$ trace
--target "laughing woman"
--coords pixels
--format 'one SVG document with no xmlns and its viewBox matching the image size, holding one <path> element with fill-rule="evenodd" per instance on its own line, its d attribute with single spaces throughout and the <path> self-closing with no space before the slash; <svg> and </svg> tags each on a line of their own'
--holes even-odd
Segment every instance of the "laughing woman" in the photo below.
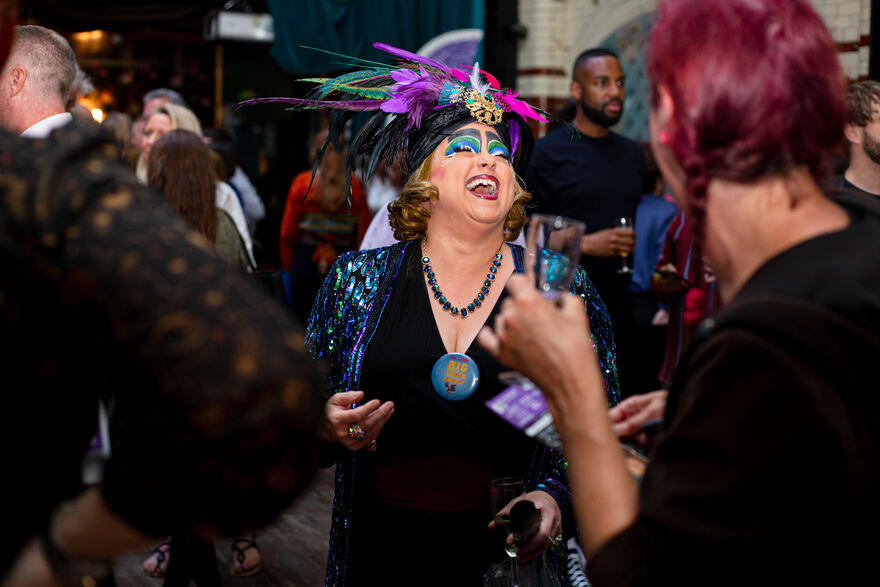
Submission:
<svg viewBox="0 0 880 587">
<path fill-rule="evenodd" d="M 489 483 L 494 478 L 512 476 L 524 478 L 526 495 L 543 513 L 537 533 L 519 549 L 521 562 L 536 558 L 552 546 L 556 563 L 563 553 L 562 538 L 574 532 L 563 456 L 538 444 L 491 413 L 484 403 L 504 388 L 497 379 L 502 367 L 474 342 L 477 332 L 498 310 L 509 275 L 523 270 L 523 250 L 511 244 L 526 222 L 523 207 L 529 198 L 515 174 L 527 164 L 534 140 L 523 116 L 540 117 L 533 109 L 474 68 L 470 75 L 378 43 L 377 47 L 404 58 L 397 70 L 371 64 L 371 70 L 324 82 L 314 100 L 292 100 L 302 106 L 333 107 L 330 138 L 340 131 L 350 109 L 380 109 L 351 140 L 352 156 L 361 156 L 369 169 L 392 161 L 398 149 L 404 149 L 407 180 L 399 199 L 390 204 L 390 221 L 399 243 L 386 248 L 344 254 L 336 261 L 317 297 L 306 334 L 314 354 L 329 361 L 332 396 L 326 402 L 325 436 L 338 468 L 327 575 L 327 585 L 365 585 L 381 580 L 389 584 L 480 585 L 486 567 L 505 558 L 499 539 L 490 531 Z M 611 332 L 605 308 L 582 269 L 578 271 L 573 289 L 584 301 L 605 371 L 608 403 L 616 402 L 616 379 Z M 449 353 L 470 366 L 468 377 L 450 395 L 442 381 L 432 382 L 432 371 L 449 363 Z M 365 80 L 356 94 L 351 88 L 358 74 Z"/>
</svg>

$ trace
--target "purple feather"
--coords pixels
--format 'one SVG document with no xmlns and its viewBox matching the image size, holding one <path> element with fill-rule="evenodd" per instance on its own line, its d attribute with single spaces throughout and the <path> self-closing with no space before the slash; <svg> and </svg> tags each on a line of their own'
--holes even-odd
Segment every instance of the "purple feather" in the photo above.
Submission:
<svg viewBox="0 0 880 587">
<path fill-rule="evenodd" d="M 515 154 L 518 145 L 520 140 L 520 129 L 519 125 L 516 121 L 512 120 L 508 120 L 508 125 L 509 135 L 511 143 L 511 154 Z"/>
<path fill-rule="evenodd" d="M 421 65 L 419 74 L 407 69 L 402 69 L 392 72 L 392 78 L 397 82 L 388 89 L 392 97 L 381 105 L 381 111 L 392 113 L 408 113 L 408 119 L 407 130 L 413 126 L 419 127 L 425 112 L 435 107 L 442 89 L 448 78 L 444 75 L 429 74 Z"/>
<path fill-rule="evenodd" d="M 444 64 L 426 57 L 421 56 L 399 48 L 394 47 L 384 43 L 378 42 L 374 42 L 373 47 L 399 57 L 403 59 L 426 65 L 440 70 L 446 72 L 448 72 L 450 68 Z"/>
<path fill-rule="evenodd" d="M 362 111 L 379 110 L 385 100 L 335 101 L 325 100 L 327 101 L 284 97 L 269 97 L 267 98 L 256 98 L 247 100 L 236 104 L 233 109 L 238 109 L 244 106 L 250 106 L 258 104 L 271 103 L 280 103 L 307 108 L 326 108 L 339 110 Z"/>
</svg>

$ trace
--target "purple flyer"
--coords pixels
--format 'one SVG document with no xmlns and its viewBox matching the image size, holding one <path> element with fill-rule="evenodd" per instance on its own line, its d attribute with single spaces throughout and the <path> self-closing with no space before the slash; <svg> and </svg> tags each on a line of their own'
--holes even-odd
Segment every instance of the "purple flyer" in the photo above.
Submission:
<svg viewBox="0 0 880 587">
<path fill-rule="evenodd" d="M 508 387 L 498 395 L 486 402 L 489 409 L 519 429 L 523 431 L 543 414 L 547 409 L 542 393 L 531 382 L 524 382 L 526 385 L 514 384 Z"/>
<path fill-rule="evenodd" d="M 540 441 L 557 450 L 561 448 L 561 444 L 554 428 L 552 418 L 549 413 L 542 392 L 528 380 L 521 379 L 485 403 L 491 411 L 529 436 L 536 438 Z"/>
</svg>

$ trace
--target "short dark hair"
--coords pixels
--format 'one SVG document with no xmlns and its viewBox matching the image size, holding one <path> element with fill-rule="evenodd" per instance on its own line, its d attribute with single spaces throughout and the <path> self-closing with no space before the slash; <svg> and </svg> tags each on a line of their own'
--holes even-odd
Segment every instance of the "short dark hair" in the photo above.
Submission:
<svg viewBox="0 0 880 587">
<path fill-rule="evenodd" d="M 613 57 L 619 61 L 618 55 L 613 51 L 609 49 L 600 47 L 595 47 L 583 51 L 574 61 L 571 74 L 573 80 L 575 79 L 575 75 L 578 68 L 590 59 L 597 57 Z"/>
<path fill-rule="evenodd" d="M 864 127 L 874 119 L 874 110 L 875 106 L 880 106 L 880 83 L 871 80 L 867 80 L 850 84 L 846 91 L 846 106 L 845 123 Z"/>
<path fill-rule="evenodd" d="M 142 101 L 144 105 L 151 100 L 158 98 L 164 98 L 173 104 L 186 107 L 186 102 L 180 93 L 174 90 L 167 88 L 157 88 L 149 91 L 144 95 Z"/>
</svg>

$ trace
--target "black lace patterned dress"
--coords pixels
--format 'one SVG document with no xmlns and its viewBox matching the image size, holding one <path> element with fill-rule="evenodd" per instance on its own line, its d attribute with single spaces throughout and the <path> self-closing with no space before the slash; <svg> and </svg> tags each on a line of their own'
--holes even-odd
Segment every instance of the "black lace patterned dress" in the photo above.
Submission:
<svg viewBox="0 0 880 587">
<path fill-rule="evenodd" d="M 96 400 L 105 383 L 116 391 L 117 407 L 127 418 L 104 474 L 103 494 L 110 507 L 133 526 L 149 535 L 165 535 L 204 524 L 231 534 L 244 524 L 264 524 L 276 515 L 308 481 L 315 466 L 315 426 L 321 412 L 323 385 L 288 317 L 254 284 L 212 253 L 207 243 L 189 231 L 160 197 L 139 185 L 134 176 L 117 164 L 115 149 L 99 128 L 83 129 L 70 125 L 55 132 L 49 140 L 24 140 L 0 131 L 0 368 L 2 372 L 2 434 L 5 504 L 0 562 L 0 576 L 26 540 L 44 528 L 49 514 L 57 502 L 79 490 L 81 457 L 95 429 Z"/>
</svg>

